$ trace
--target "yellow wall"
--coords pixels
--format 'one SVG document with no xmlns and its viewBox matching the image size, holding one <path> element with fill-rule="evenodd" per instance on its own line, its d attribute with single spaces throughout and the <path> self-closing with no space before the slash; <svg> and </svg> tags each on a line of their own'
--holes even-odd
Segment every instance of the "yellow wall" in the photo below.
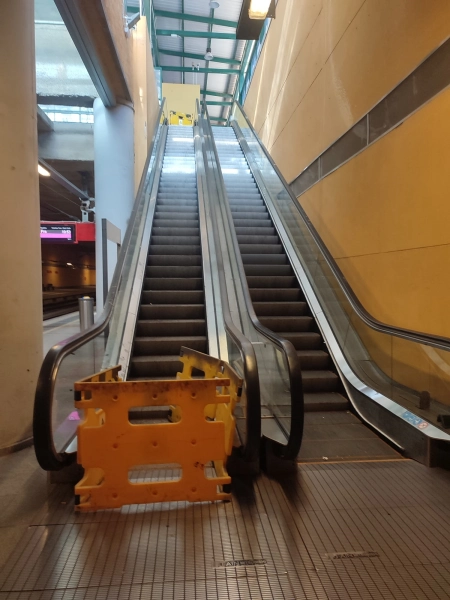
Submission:
<svg viewBox="0 0 450 600">
<path fill-rule="evenodd" d="M 153 135 L 153 131 L 159 107 L 153 62 L 146 18 L 142 17 L 132 34 L 133 78 L 132 92 L 134 101 L 135 153 L 135 192 L 138 188 L 147 156 L 147 151 Z"/>
<path fill-rule="evenodd" d="M 292 180 L 325 149 L 344 133 L 405 77 L 449 35 L 450 2 L 445 0 L 296 0 L 278 0 L 276 19 L 272 22 L 245 104 L 245 108 L 257 131 L 288 181 Z"/>
<path fill-rule="evenodd" d="M 301 195 L 299 199 L 361 302 L 371 314 L 384 322 L 411 329 L 450 337 L 450 320 L 448 316 L 448 299 L 450 295 L 450 222 L 450 171 L 448 167 L 450 156 L 450 90 L 446 90 L 395 129 Z"/>
<path fill-rule="evenodd" d="M 200 98 L 200 85 L 188 84 L 182 84 L 162 83 L 162 96 L 166 98 L 166 106 L 168 114 L 172 111 L 196 115 L 196 100 Z"/>
<path fill-rule="evenodd" d="M 299 199 L 362 304 L 376 318 L 392 325 L 449 337 L 448 299 L 450 295 L 450 203 L 448 199 L 450 187 L 450 89 L 440 94 L 399 126 L 301 195 Z M 257 131 L 288 181 L 292 180 L 319 155 L 362 117 L 449 36 L 450 2 L 442 0 L 279 0 L 276 20 L 272 23 L 244 106 Z M 450 405 L 450 357 L 431 348 L 407 346 L 402 340 L 391 340 L 357 327 L 373 357 L 388 375 L 418 390 L 429 390 L 434 397 Z"/>
</svg>

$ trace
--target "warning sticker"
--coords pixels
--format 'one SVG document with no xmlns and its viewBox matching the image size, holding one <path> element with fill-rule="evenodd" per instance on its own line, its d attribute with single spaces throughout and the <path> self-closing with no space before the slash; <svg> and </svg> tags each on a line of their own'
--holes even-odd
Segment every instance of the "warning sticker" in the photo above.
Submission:
<svg viewBox="0 0 450 600">
<path fill-rule="evenodd" d="M 424 429 L 428 427 L 429 423 L 409 411 L 405 411 L 401 414 L 402 418 L 416 427 L 420 429 Z"/>
</svg>

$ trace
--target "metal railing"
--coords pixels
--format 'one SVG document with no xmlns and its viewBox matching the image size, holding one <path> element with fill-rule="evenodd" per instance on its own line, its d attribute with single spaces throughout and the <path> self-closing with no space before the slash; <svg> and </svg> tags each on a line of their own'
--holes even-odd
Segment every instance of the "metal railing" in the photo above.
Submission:
<svg viewBox="0 0 450 600">
<path fill-rule="evenodd" d="M 243 377 L 245 384 L 245 417 L 246 421 L 245 438 L 238 456 L 242 461 L 250 466 L 250 470 L 256 470 L 259 466 L 259 455 L 261 439 L 261 415 L 260 386 L 257 361 L 253 345 L 234 323 L 231 317 L 224 266 L 221 251 L 216 251 L 216 258 L 218 270 L 220 301 L 225 329 L 228 336 L 228 344 L 235 345 L 240 356 Z M 220 249 L 217 221 L 215 217 L 215 211 L 212 205 L 217 202 L 216 197 L 219 192 L 213 179 L 212 169 L 206 156 L 204 162 L 209 198 L 208 204 L 216 249 Z M 198 105 L 199 125 L 201 136 L 205 141 L 208 134 L 204 129 L 206 124 L 203 118 L 203 114 Z"/>
<path fill-rule="evenodd" d="M 249 318 L 254 328 L 264 339 L 269 341 L 280 350 L 287 370 L 290 403 L 289 426 L 288 430 L 283 428 L 287 437 L 287 443 L 285 444 L 263 436 L 264 442 L 278 458 L 289 460 L 295 459 L 300 449 L 303 434 L 304 414 L 304 402 L 301 371 L 300 360 L 292 343 L 262 325 L 256 316 L 248 287 L 245 271 L 234 226 L 224 181 L 220 167 L 220 162 L 212 131 L 207 109 L 205 103 L 203 113 L 206 124 L 206 136 L 213 156 L 213 160 L 217 166 L 216 173 L 219 191 L 219 200 L 225 219 L 225 226 L 229 230 L 231 242 L 238 270 L 241 288 L 245 303 L 245 307 Z"/>
</svg>

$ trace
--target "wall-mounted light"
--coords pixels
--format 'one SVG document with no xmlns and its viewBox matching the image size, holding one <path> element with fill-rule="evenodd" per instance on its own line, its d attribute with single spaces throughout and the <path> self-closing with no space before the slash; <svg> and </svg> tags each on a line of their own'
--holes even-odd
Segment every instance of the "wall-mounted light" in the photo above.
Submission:
<svg viewBox="0 0 450 600">
<path fill-rule="evenodd" d="M 51 175 L 51 173 L 46 169 L 39 164 L 38 165 L 38 173 L 43 176 L 48 177 L 52 176 Z"/>
<path fill-rule="evenodd" d="M 206 61 L 210 61 L 213 60 L 214 57 L 211 51 L 211 47 L 207 47 L 207 50 L 204 56 L 204 57 Z"/>
<path fill-rule="evenodd" d="M 243 40 L 258 40 L 265 22 L 266 18 L 275 18 L 276 0 L 243 0 L 236 33 L 236 39 Z"/>
<path fill-rule="evenodd" d="M 269 10 L 270 5 L 272 0 L 251 0 L 249 10 L 249 19 L 265 19 Z"/>
</svg>

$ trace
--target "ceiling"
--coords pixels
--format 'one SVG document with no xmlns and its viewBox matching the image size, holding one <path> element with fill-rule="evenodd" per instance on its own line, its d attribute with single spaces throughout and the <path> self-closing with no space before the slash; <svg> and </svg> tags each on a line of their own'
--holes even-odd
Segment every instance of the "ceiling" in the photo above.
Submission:
<svg viewBox="0 0 450 600">
<path fill-rule="evenodd" d="M 236 31 L 243 0 L 219 0 L 220 7 L 211 9 L 209 0 L 153 0 L 150 7 L 151 15 L 150 24 L 155 66 L 162 71 L 162 82 L 175 83 L 199 84 L 202 92 L 202 99 L 207 102 L 210 116 L 217 124 L 226 122 L 238 81 L 242 62 L 247 42 L 243 40 L 236 40 Z M 128 11 L 138 10 L 138 0 L 128 0 Z M 214 57 L 208 62 L 204 57 L 209 47 Z"/>
<path fill-rule="evenodd" d="M 149 23 L 155 67 L 161 70 L 162 82 L 174 83 L 199 84 L 203 99 L 207 102 L 211 119 L 217 124 L 226 123 L 238 82 L 242 63 L 246 52 L 248 41 L 235 39 L 236 31 L 243 0 L 218 0 L 220 7 L 210 8 L 210 0 L 125 0 L 129 20 L 138 14 L 142 4 L 146 14 L 152 14 Z M 54 0 L 35 0 L 36 14 L 36 46 L 38 97 L 40 105 L 61 104 L 81 106 L 92 106 L 92 102 L 97 94 L 82 61 L 54 4 Z M 41 220 L 66 220 L 81 219 L 80 200 L 51 178 L 40 177 Z M 52 160 L 51 153 L 44 159 L 64 177 L 78 188 L 94 197 L 94 178 L 92 158 L 85 157 L 76 159 Z M 214 58 L 208 62 L 204 57 L 209 47 Z M 61 52 L 53 53 L 56 46 Z M 45 136 L 40 132 L 41 143 Z M 47 110 L 50 106 L 41 106 Z"/>
</svg>

